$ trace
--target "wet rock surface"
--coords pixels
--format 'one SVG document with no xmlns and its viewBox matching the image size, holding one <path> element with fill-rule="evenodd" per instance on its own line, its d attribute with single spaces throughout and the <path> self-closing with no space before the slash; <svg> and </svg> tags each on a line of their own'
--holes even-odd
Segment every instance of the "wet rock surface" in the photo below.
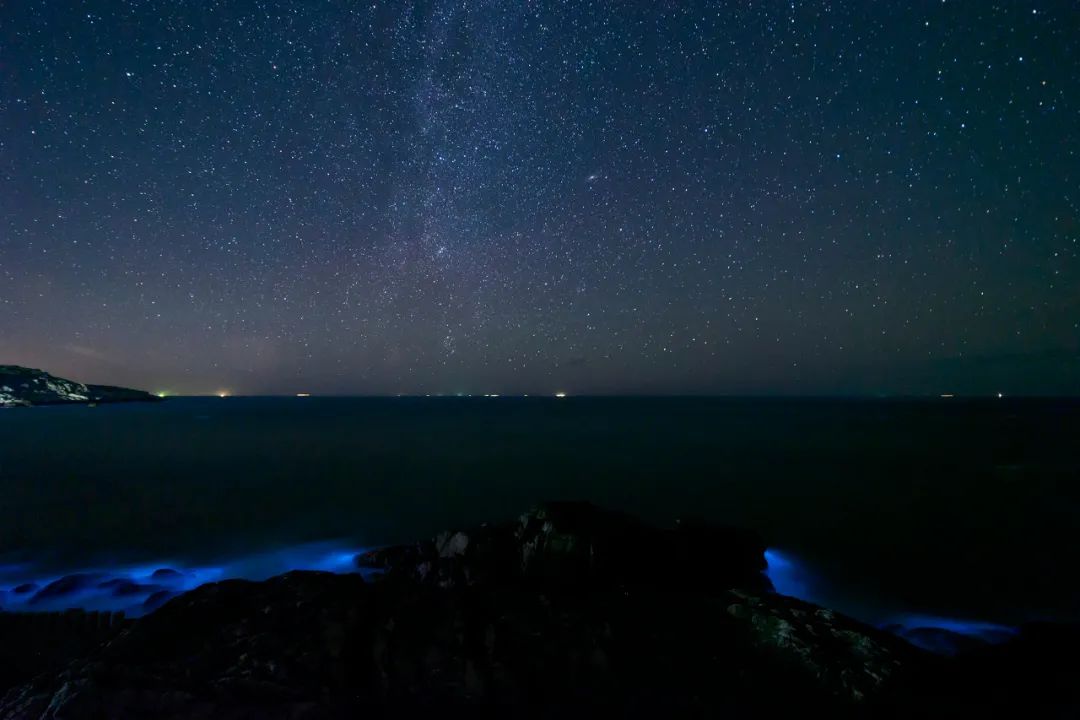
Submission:
<svg viewBox="0 0 1080 720">
<path fill-rule="evenodd" d="M 981 707 L 984 717 L 1024 696 L 1016 683 L 1030 681 L 1031 656 L 1046 660 L 1055 641 L 1049 631 L 1010 652 L 1008 645 L 964 660 L 933 657 L 896 637 L 819 607 L 773 593 L 761 575 L 762 547 L 753 535 L 693 524 L 660 529 L 585 504 L 549 504 L 524 515 L 519 521 L 442 534 L 428 542 L 372 551 L 357 560 L 374 575 L 294 572 L 262 582 L 232 580 L 207 585 L 170 600 L 153 613 L 105 633 L 99 642 L 58 657 L 32 678 L 8 678 L 0 704 L 0 718 L 279 718 L 456 716 L 483 717 L 753 717 L 821 712 L 833 717 L 944 716 L 967 707 Z M 1067 683 L 1049 680 L 1039 701 L 1067 701 Z M 979 676 L 996 678 L 994 701 L 980 705 Z"/>
<path fill-rule="evenodd" d="M 81 404 L 154 401 L 161 399 L 144 391 L 102 385 L 89 385 L 57 377 L 41 370 L 10 365 L 0 365 L 0 408 L 58 404 Z"/>
</svg>

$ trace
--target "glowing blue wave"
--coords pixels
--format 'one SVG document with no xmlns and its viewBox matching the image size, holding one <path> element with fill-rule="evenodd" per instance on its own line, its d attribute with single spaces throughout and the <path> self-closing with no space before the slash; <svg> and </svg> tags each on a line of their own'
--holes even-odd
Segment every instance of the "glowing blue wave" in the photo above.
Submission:
<svg viewBox="0 0 1080 720">
<path fill-rule="evenodd" d="M 172 597 L 210 582 L 234 578 L 261 580 L 293 570 L 318 570 L 338 573 L 357 572 L 353 559 L 363 548 L 348 547 L 337 543 L 311 543 L 236 558 L 217 565 L 185 566 L 171 562 L 87 569 L 65 574 L 38 574 L 28 565 L 8 565 L 0 567 L 0 608 L 9 611 L 55 611 L 73 608 L 104 611 L 122 611 L 129 616 L 137 617 L 155 609 Z"/>
<path fill-rule="evenodd" d="M 75 573 L 44 575 L 35 573 L 32 565 L 0 565 L 0 608 L 10 611 L 55 611 L 73 608 L 104 611 L 122 611 L 134 618 L 155 609 L 172 597 L 210 582 L 235 578 L 261 580 L 293 570 L 317 570 L 339 573 L 358 572 L 353 559 L 365 549 L 336 543 L 309 543 L 241 557 L 215 565 L 189 566 L 168 562 L 81 570 Z M 908 613 L 881 618 L 870 618 L 859 609 L 838 607 L 843 612 L 888 630 L 928 650 L 946 653 L 957 651 L 957 638 L 968 638 L 984 642 L 1001 642 L 1016 634 L 1016 628 L 989 622 Z M 826 601 L 826 585 L 793 555 L 770 547 L 765 553 L 766 573 L 778 593 L 816 604 L 835 607 L 839 603 Z"/>
<path fill-rule="evenodd" d="M 814 582 L 811 575 L 804 566 L 793 557 L 779 550 L 769 548 L 764 553 L 767 567 L 765 573 L 768 578 L 772 583 L 777 593 L 797 598 L 809 602 L 820 604 L 812 588 Z"/>
<path fill-rule="evenodd" d="M 841 612 L 889 631 L 926 650 L 944 654 L 953 654 L 959 650 L 965 639 L 985 643 L 1001 643 L 1016 635 L 1017 628 L 996 623 L 913 613 L 904 613 L 872 618 L 866 616 L 866 612 L 853 607 L 837 607 Z M 771 547 L 764 552 L 767 565 L 765 573 L 778 593 L 816 604 L 835 607 L 838 603 L 824 601 L 825 583 L 793 556 Z"/>
<path fill-rule="evenodd" d="M 886 628 L 915 645 L 927 650 L 943 654 L 954 654 L 960 650 L 965 640 L 991 644 L 1005 642 L 1018 634 L 1018 630 L 1013 627 L 989 622 L 916 614 L 902 614 L 892 617 Z"/>
</svg>

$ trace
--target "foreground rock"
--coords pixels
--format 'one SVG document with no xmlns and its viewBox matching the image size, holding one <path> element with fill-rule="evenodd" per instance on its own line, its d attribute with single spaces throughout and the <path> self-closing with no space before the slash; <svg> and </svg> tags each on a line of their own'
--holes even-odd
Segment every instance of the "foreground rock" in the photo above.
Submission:
<svg viewBox="0 0 1080 720">
<path fill-rule="evenodd" d="M 156 401 L 161 399 L 144 391 L 101 385 L 88 385 L 56 377 L 41 370 L 9 365 L 0 365 L 0 408 L 53 404 L 130 402 L 137 401 Z"/>
<path fill-rule="evenodd" d="M 752 536 L 699 526 L 658 529 L 583 504 L 554 504 L 529 513 L 518 522 L 444 534 L 429 542 L 371 552 L 358 561 L 380 571 L 373 578 L 298 571 L 263 582 L 229 581 L 207 585 L 172 600 L 144 619 L 111 627 L 102 643 L 11 687 L 0 701 L 0 718 L 278 718 L 458 716 L 479 717 L 746 717 L 823 713 L 827 716 L 944 716 L 966 707 L 980 676 L 994 676 L 998 690 L 1009 686 L 1012 665 L 988 657 L 981 666 L 934 658 L 896 638 L 820 608 L 770 592 L 760 573 L 762 548 Z"/>
<path fill-rule="evenodd" d="M 376 550 L 357 558 L 358 567 L 386 570 L 390 575 L 442 587 L 488 585 L 520 585 L 538 590 L 631 587 L 672 591 L 715 592 L 737 587 L 758 592 L 773 590 L 765 575 L 764 544 L 754 533 L 691 522 L 678 522 L 674 528 L 656 528 L 624 514 L 603 510 L 586 503 L 548 503 L 521 516 L 518 522 L 484 526 L 468 531 L 445 532 L 428 542 Z"/>
</svg>

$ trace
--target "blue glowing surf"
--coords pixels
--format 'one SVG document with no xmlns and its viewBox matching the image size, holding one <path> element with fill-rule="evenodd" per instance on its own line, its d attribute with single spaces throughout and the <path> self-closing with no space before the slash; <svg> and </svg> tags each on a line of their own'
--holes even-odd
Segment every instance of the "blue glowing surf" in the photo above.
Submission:
<svg viewBox="0 0 1080 720">
<path fill-rule="evenodd" d="M 776 592 L 818 605 L 833 607 L 855 618 L 893 633 L 926 650 L 942 654 L 952 654 L 958 651 L 966 640 L 984 643 L 1001 643 L 1013 637 L 1019 632 L 1015 627 L 984 621 L 936 616 L 931 614 L 870 612 L 854 606 L 846 607 L 826 592 L 826 583 L 792 554 L 773 548 L 765 550 L 766 575 L 772 583 Z"/>
<path fill-rule="evenodd" d="M 357 571 L 353 559 L 364 549 L 326 542 L 305 544 L 239 557 L 216 564 L 191 566 L 165 561 L 153 563 L 84 569 L 64 574 L 39 574 L 29 565 L 0 567 L 0 608 L 9 611 L 45 612 L 79 608 L 86 610 L 122 612 L 131 617 L 137 617 L 152 611 L 171 598 L 207 583 L 230 579 L 261 580 L 293 570 L 314 570 L 341 573 Z"/>
<path fill-rule="evenodd" d="M 8 611 L 45 612 L 79 608 L 86 610 L 122 612 L 131 617 L 138 617 L 152 611 L 173 597 L 207 583 L 230 579 L 261 580 L 293 570 L 314 570 L 338 573 L 359 572 L 353 559 L 365 549 L 340 543 L 325 542 L 299 545 L 239 557 L 213 564 L 188 566 L 168 561 L 85 569 L 63 574 L 35 573 L 32 564 L 0 566 L 0 607 Z M 941 653 L 955 652 L 963 638 L 989 643 L 1002 642 L 1014 636 L 1018 630 L 1010 626 L 988 622 L 915 613 L 872 613 L 854 606 L 846 607 L 828 590 L 826 582 L 792 554 L 775 548 L 765 550 L 766 574 L 778 593 L 819 605 L 833 607 L 851 616 L 894 633 L 925 649 Z"/>
</svg>

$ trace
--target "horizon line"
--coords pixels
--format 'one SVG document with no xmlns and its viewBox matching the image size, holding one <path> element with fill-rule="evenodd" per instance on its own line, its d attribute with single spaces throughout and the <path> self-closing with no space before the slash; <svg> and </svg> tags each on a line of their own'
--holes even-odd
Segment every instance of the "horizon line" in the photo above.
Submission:
<svg viewBox="0 0 1080 720">
<path fill-rule="evenodd" d="M 1047 393 L 1027 394 L 985 393 L 873 393 L 688 393 L 657 393 L 637 392 L 615 393 L 594 392 L 578 393 L 565 392 L 553 393 L 355 393 L 351 392 L 333 393 L 304 392 L 300 393 L 236 393 L 232 392 L 188 393 L 165 392 L 152 394 L 163 399 L 200 398 L 232 399 L 273 398 L 317 399 L 322 398 L 355 399 L 577 399 L 589 398 L 628 399 L 666 398 L 677 399 L 812 399 L 895 400 L 909 399 L 932 400 L 1009 399 L 1080 399 L 1080 393 L 1066 394 Z"/>
</svg>

